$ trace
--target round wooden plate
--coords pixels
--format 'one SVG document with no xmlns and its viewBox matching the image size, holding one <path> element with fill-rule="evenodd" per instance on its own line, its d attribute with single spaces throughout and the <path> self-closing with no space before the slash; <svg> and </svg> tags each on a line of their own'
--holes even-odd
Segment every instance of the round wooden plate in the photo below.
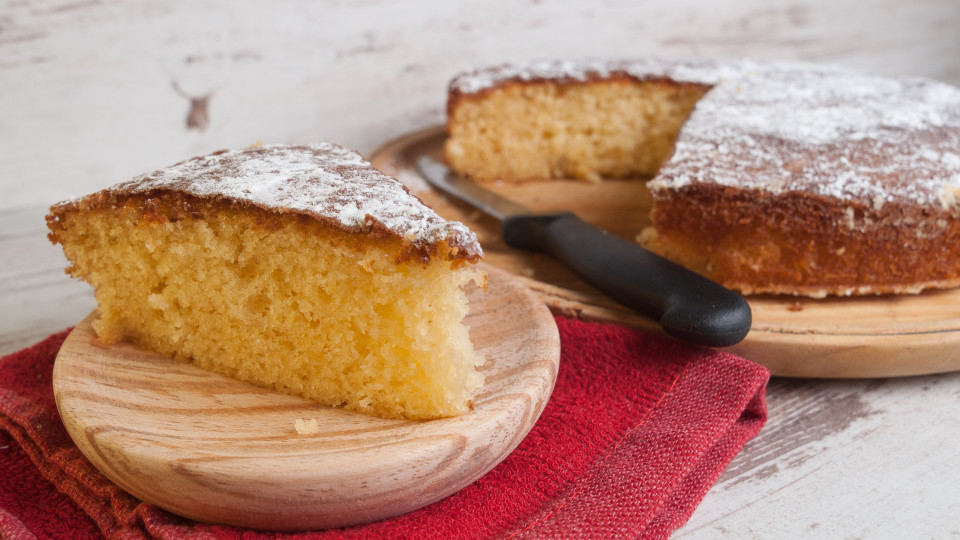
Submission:
<svg viewBox="0 0 960 540">
<path fill-rule="evenodd" d="M 926 292 L 918 295 L 815 299 L 771 295 L 747 297 L 753 311 L 753 326 L 745 341 L 727 349 L 768 367 L 775 376 L 837 378 L 905 376 L 960 370 L 960 289 Z M 500 240 L 497 223 L 465 205 L 448 200 L 428 186 L 416 170 L 415 161 L 425 153 L 439 159 L 445 134 L 441 126 L 409 134 L 386 144 L 369 156 L 372 163 L 379 169 L 400 180 L 444 217 L 465 222 L 477 233 L 484 248 L 486 262 L 517 275 L 556 312 L 585 319 L 623 324 L 660 332 L 658 325 L 608 299 L 565 269 L 562 265 L 545 257 L 511 249 Z M 495 184 L 488 187 L 536 211 L 571 210 L 585 220 L 632 241 L 649 222 L 650 197 L 643 181 L 588 182 L 556 181 L 515 184 Z"/>
<path fill-rule="evenodd" d="M 489 471 L 517 446 L 538 419 L 554 386 L 559 360 L 559 338 L 554 318 L 541 300 L 505 272 L 489 269 L 489 291 L 469 290 L 470 312 L 466 319 L 474 346 L 487 360 L 480 370 L 485 377 L 472 411 L 459 417 L 427 421 L 388 420 L 328 407 L 214 374 L 125 343 L 102 345 L 90 328 L 93 313 L 70 334 L 57 357 L 52 380 L 63 423 L 82 452 L 101 472 L 131 494 L 181 516 L 203 521 L 272 530 L 306 530 L 364 523 L 406 513 L 453 494 Z M 317 432 L 300 434 L 295 427 L 300 419 Z"/>
</svg>

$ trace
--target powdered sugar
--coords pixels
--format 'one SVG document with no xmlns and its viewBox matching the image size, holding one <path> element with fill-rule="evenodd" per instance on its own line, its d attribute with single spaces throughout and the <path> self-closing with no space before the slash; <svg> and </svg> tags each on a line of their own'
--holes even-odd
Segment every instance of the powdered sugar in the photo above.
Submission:
<svg viewBox="0 0 960 540">
<path fill-rule="evenodd" d="M 378 171 L 357 153 L 331 143 L 318 143 L 305 146 L 273 145 L 221 152 L 184 161 L 171 167 L 138 177 L 114 187 L 110 191 L 134 194 L 170 190 L 204 198 L 225 198 L 258 206 L 272 211 L 301 213 L 333 221 L 349 232 L 368 231 L 376 224 L 422 249 L 443 241 L 464 251 L 463 255 L 480 255 L 480 248 L 475 235 L 461 223 L 446 221 L 412 195 L 396 180 Z"/>
<path fill-rule="evenodd" d="M 637 79 L 666 78 L 680 82 L 715 85 L 726 79 L 739 78 L 747 66 L 737 62 L 723 61 L 695 61 L 677 62 L 659 59 L 618 60 L 604 59 L 584 59 L 580 60 L 545 60 L 522 64 L 508 64 L 461 74 L 451 82 L 449 90 L 466 94 L 471 94 L 495 87 L 509 81 L 529 81 L 546 80 L 566 82 L 608 78 L 617 73 L 624 73 Z"/>
<path fill-rule="evenodd" d="M 802 191 L 839 199 L 854 199 L 874 207 L 896 200 L 925 204 L 956 205 L 956 178 L 960 177 L 960 89 L 922 78 L 891 79 L 829 66 L 744 60 L 695 61 L 647 60 L 625 61 L 592 59 L 580 61 L 547 61 L 515 66 L 502 66 L 460 75 L 451 84 L 451 91 L 467 94 L 479 92 L 510 81 L 538 81 L 576 82 L 625 75 L 639 80 L 664 79 L 712 87 L 698 103 L 678 136 L 673 155 L 664 163 L 657 179 L 650 184 L 653 189 L 676 189 L 693 182 L 709 182 L 776 193 Z"/>
</svg>

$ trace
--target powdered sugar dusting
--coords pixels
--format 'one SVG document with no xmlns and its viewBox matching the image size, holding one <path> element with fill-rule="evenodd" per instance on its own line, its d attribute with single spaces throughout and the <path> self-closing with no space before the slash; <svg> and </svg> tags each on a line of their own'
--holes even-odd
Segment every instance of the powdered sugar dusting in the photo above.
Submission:
<svg viewBox="0 0 960 540">
<path fill-rule="evenodd" d="M 650 184 L 652 189 L 675 189 L 693 182 L 709 182 L 776 193 L 800 191 L 841 199 L 857 200 L 875 207 L 894 201 L 957 207 L 957 180 L 960 176 L 960 89 L 922 78 L 895 79 L 880 77 L 831 66 L 745 60 L 679 61 L 653 59 L 630 61 L 591 59 L 579 61 L 547 61 L 515 66 L 501 66 L 460 75 L 451 84 L 451 90 L 465 94 L 476 93 L 510 81 L 548 80 L 566 82 L 601 79 L 620 74 L 640 80 L 663 79 L 711 86 L 681 130 L 672 156 L 662 166 L 659 177 Z"/>
<path fill-rule="evenodd" d="M 425 248 L 443 241 L 462 250 L 461 256 L 479 256 L 481 252 L 475 235 L 462 223 L 446 221 L 412 195 L 396 180 L 380 172 L 355 152 L 331 143 L 318 143 L 305 146 L 270 145 L 217 153 L 194 158 L 115 186 L 110 190 L 133 194 L 169 190 L 200 197 L 224 198 L 251 204 L 273 211 L 301 213 L 333 221 L 350 232 L 368 231 L 376 223 L 419 248 Z"/>
<path fill-rule="evenodd" d="M 450 91 L 471 94 L 495 87 L 509 81 L 532 81 L 545 80 L 566 82 L 608 78 L 617 73 L 623 73 L 638 79 L 666 78 L 680 82 L 715 85 L 726 79 L 739 78 L 745 68 L 741 63 L 733 61 L 694 61 L 678 62 L 660 59 L 616 60 L 608 59 L 583 59 L 579 60 L 545 60 L 522 64 L 509 64 L 473 71 L 459 75 L 451 81 Z"/>
</svg>

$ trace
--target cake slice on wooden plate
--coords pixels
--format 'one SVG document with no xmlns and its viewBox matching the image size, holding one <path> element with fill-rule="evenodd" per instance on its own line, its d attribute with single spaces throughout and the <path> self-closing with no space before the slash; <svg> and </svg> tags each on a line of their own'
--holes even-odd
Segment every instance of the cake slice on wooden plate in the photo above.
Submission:
<svg viewBox="0 0 960 540">
<path fill-rule="evenodd" d="M 127 340 L 219 373 L 331 405 L 386 417 L 418 419 L 458 415 L 467 411 L 482 379 L 476 368 L 484 361 L 474 351 L 463 319 L 469 309 L 464 288 L 473 283 L 485 287 L 485 274 L 476 265 L 483 255 L 475 235 L 460 223 L 443 220 L 397 181 L 377 171 L 357 153 L 327 142 L 305 146 L 259 146 L 194 158 L 81 198 L 54 205 L 47 218 L 51 241 L 60 244 L 71 264 L 66 272 L 93 285 L 100 312 L 94 328 L 104 342 Z"/>
</svg>

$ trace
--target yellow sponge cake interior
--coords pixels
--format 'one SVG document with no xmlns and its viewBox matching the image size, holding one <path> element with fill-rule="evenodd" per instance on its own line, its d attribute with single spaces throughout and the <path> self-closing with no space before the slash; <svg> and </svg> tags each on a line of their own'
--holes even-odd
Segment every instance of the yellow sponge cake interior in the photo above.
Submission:
<svg viewBox="0 0 960 540">
<path fill-rule="evenodd" d="M 623 76 L 602 80 L 590 80 L 562 85 L 547 81 L 511 82 L 470 97 L 455 92 L 448 107 L 450 137 L 444 148 L 444 157 L 452 167 L 475 180 L 496 179 L 519 181 L 553 178 L 575 178 L 595 181 L 605 177 L 653 176 L 673 147 L 677 133 L 696 103 L 710 86 L 691 84 L 682 85 L 655 80 L 638 82 Z"/>
</svg>

